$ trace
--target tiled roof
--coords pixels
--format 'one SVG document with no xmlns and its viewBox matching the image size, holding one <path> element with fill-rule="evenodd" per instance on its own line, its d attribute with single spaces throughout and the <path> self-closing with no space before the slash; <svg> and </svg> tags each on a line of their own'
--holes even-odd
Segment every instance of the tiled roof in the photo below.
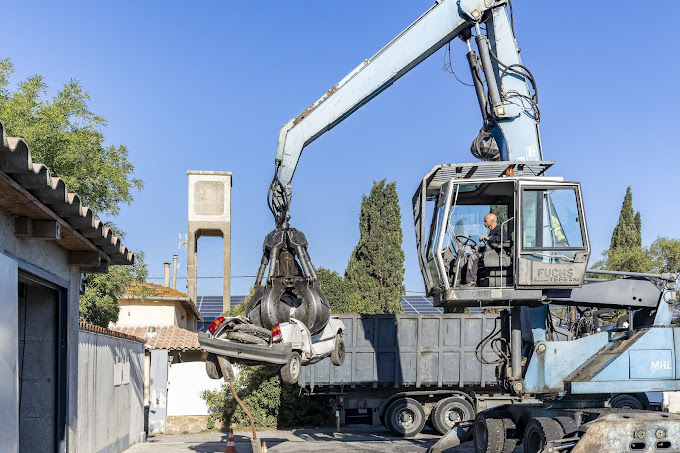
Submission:
<svg viewBox="0 0 680 453">
<path fill-rule="evenodd" d="M 98 250 L 111 260 L 110 264 L 134 264 L 134 254 L 121 244 L 120 239 L 113 235 L 112 231 L 96 218 L 90 208 L 82 206 L 80 198 L 77 194 L 68 192 L 65 182 L 60 178 L 51 176 L 49 169 L 43 164 L 33 163 L 28 145 L 20 138 L 6 136 L 4 127 L 0 121 L 0 134 L 2 138 L 0 145 L 0 193 L 7 193 L 6 197 L 0 196 L 0 205 L 16 216 L 25 216 L 35 220 L 56 220 L 62 227 L 60 245 L 69 250 Z"/>
<path fill-rule="evenodd" d="M 187 295 L 175 289 L 148 282 L 137 282 L 130 286 L 119 299 L 131 299 L 154 298 L 176 300 L 182 303 L 186 309 L 194 314 L 198 321 L 202 321 L 202 315 L 194 302 L 186 296 Z"/>
<path fill-rule="evenodd" d="M 137 290 L 141 290 L 140 292 L 146 297 L 159 297 L 178 298 L 178 299 L 187 297 L 187 295 L 175 289 L 152 283 L 148 282 L 143 282 L 139 283 L 134 283 L 131 287 L 127 289 L 123 297 L 128 296 L 138 296 L 135 292 Z"/>
<path fill-rule="evenodd" d="M 84 322 L 81 321 L 79 324 L 79 329 L 83 331 L 100 334 L 121 338 L 141 343 L 146 343 L 146 340 L 142 337 L 105 328 Z"/>
<path fill-rule="evenodd" d="M 111 327 L 115 331 L 145 339 L 145 348 L 150 349 L 185 350 L 201 350 L 197 332 L 193 332 L 176 326 L 138 326 L 136 327 Z"/>
</svg>

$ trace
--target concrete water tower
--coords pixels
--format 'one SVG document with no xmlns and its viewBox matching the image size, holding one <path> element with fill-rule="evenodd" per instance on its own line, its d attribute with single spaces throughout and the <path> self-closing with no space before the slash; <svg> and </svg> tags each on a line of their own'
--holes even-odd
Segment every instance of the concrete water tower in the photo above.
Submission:
<svg viewBox="0 0 680 453">
<path fill-rule="evenodd" d="M 204 171 L 188 171 L 188 225 L 187 296 L 197 304 L 197 267 L 198 239 L 203 236 L 223 237 L 223 309 L 227 311 L 230 307 L 231 244 L 231 198 L 232 172 Z"/>
</svg>

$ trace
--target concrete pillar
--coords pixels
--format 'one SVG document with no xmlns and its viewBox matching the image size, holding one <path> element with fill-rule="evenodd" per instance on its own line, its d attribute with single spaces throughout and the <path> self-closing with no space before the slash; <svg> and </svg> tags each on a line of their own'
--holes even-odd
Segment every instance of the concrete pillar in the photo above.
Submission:
<svg viewBox="0 0 680 453">
<path fill-rule="evenodd" d="M 197 269 L 198 241 L 201 236 L 215 236 L 223 238 L 223 308 L 226 312 L 230 307 L 231 250 L 231 198 L 232 176 L 231 172 L 197 171 L 188 171 L 188 246 L 187 269 L 187 294 L 190 299 L 197 302 Z"/>
<path fill-rule="evenodd" d="M 176 289 L 176 285 L 178 266 L 178 255 L 174 254 L 176 255 L 173 255 L 172 270 L 172 284 L 171 288 Z"/>
<path fill-rule="evenodd" d="M 163 286 L 168 287 L 170 286 L 170 263 L 168 262 L 164 262 L 164 281 Z"/>
</svg>

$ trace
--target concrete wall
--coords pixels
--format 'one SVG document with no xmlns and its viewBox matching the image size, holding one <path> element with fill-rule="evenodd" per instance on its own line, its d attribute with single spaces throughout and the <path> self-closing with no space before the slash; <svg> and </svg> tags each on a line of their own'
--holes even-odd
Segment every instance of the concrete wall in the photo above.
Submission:
<svg viewBox="0 0 680 453">
<path fill-rule="evenodd" d="M 121 307 L 118 321 L 115 326 L 170 326 L 174 325 L 191 330 L 195 330 L 190 327 L 191 324 L 186 311 L 180 302 L 176 301 L 160 300 L 154 300 L 149 298 L 142 302 L 138 300 L 128 300 L 122 299 L 118 301 Z M 195 319 L 193 324 L 195 327 Z"/>
<path fill-rule="evenodd" d="M 664 404 L 668 406 L 669 412 L 674 413 L 680 413 L 680 392 L 664 392 Z"/>
<path fill-rule="evenodd" d="M 200 395 L 203 390 L 217 390 L 224 381 L 210 379 L 207 375 L 205 369 L 205 362 L 184 362 L 182 363 L 172 363 L 169 369 L 168 376 L 168 393 L 167 416 L 174 416 L 197 415 L 208 415 L 207 405 Z"/>
<path fill-rule="evenodd" d="M 142 439 L 144 428 L 144 407 L 143 403 L 144 383 L 144 344 L 124 339 L 85 331 L 79 331 L 79 353 L 78 406 L 79 410 L 77 447 L 79 452 L 119 452 Z"/>
<path fill-rule="evenodd" d="M 78 417 L 76 397 L 78 377 L 78 336 L 80 269 L 67 266 L 67 251 L 54 242 L 19 239 L 14 235 L 15 221 L 15 216 L 11 215 L 4 209 L 0 207 L 0 252 L 15 260 L 18 264 L 19 270 L 29 273 L 56 284 L 67 290 L 66 313 L 67 328 L 66 335 L 66 365 L 68 378 L 66 392 L 66 439 L 61 440 L 62 447 L 66 447 L 70 451 L 75 451 L 77 436 L 76 428 Z M 18 325 L 13 321 L 13 325 L 2 326 L 13 330 L 18 336 Z M 39 441 L 41 436 L 39 431 L 31 434 Z M 42 322 L 55 321 L 46 319 Z M 75 395 L 71 399 L 68 395 Z M 6 319 L 0 321 L 6 323 Z"/>
</svg>

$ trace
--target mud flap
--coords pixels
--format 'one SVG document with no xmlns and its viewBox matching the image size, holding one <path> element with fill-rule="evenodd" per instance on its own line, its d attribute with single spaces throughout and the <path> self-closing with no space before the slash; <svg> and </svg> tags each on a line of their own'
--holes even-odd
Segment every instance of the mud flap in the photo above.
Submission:
<svg viewBox="0 0 680 453">
<path fill-rule="evenodd" d="M 235 379 L 235 374 L 232 365 L 226 358 L 221 356 L 217 356 L 217 360 L 223 377 L 226 382 L 233 382 Z"/>
</svg>

